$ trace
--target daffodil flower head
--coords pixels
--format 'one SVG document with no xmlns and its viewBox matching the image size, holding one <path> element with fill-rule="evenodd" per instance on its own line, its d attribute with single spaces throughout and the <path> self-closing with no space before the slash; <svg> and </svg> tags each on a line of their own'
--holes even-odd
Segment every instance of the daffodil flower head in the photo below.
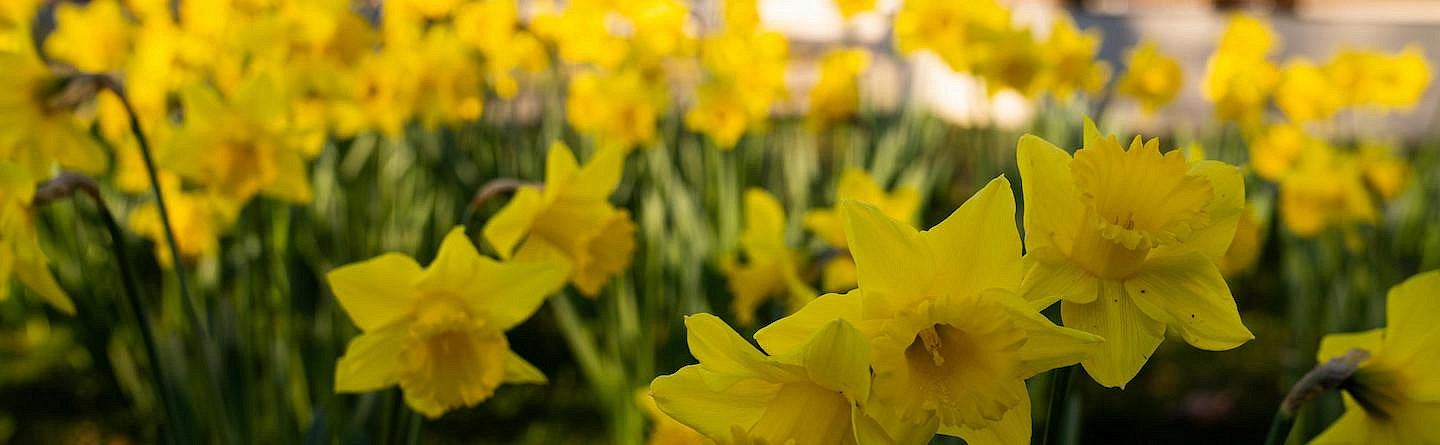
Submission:
<svg viewBox="0 0 1440 445">
<path fill-rule="evenodd" d="M 862 405 L 870 393 L 869 346 L 861 332 L 844 320 L 833 320 L 823 325 L 799 349 L 781 354 L 765 354 L 743 339 L 717 317 L 703 313 L 685 317 L 689 348 L 700 364 L 687 366 L 672 374 L 656 378 L 651 385 L 651 392 L 660 410 L 720 444 L 865 444 L 890 442 L 889 436 L 865 411 Z"/>
<path fill-rule="evenodd" d="M 832 247 L 839 249 L 847 249 L 848 243 L 839 203 L 850 199 L 875 206 L 888 216 L 914 227 L 918 214 L 920 199 L 919 192 L 913 187 L 902 185 L 887 193 L 876 180 L 863 170 L 856 168 L 848 168 L 842 172 L 836 186 L 836 206 L 831 208 L 815 209 L 808 211 L 804 219 L 805 226 Z M 825 266 L 823 279 L 825 291 L 842 292 L 855 288 L 855 264 L 847 250 L 831 258 Z"/>
<path fill-rule="evenodd" d="M 1118 93 L 1136 99 L 1146 113 L 1155 113 L 1171 102 L 1183 84 L 1183 72 L 1177 60 L 1160 52 L 1155 41 L 1145 40 L 1129 52 L 1126 65 L 1126 72 L 1118 81 L 1116 88 Z"/>
<path fill-rule="evenodd" d="M 276 95 L 276 86 L 267 75 L 260 75 L 246 80 L 237 92 L 228 98 L 211 88 L 197 86 L 182 91 L 182 102 L 185 109 L 185 122 L 175 135 L 172 146 L 160 162 L 187 179 L 207 186 L 240 207 L 258 194 L 298 203 L 308 202 L 312 197 L 304 152 L 300 148 L 289 146 L 275 117 L 285 115 L 283 104 Z"/>
<path fill-rule="evenodd" d="M 620 182 L 626 150 L 614 146 L 600 150 L 582 167 L 566 145 L 557 141 L 551 146 L 546 163 L 546 177 L 543 187 L 527 186 L 520 188 L 508 204 L 487 223 L 483 230 L 484 238 L 497 249 L 501 258 L 558 258 L 570 264 L 570 281 L 585 295 L 594 297 L 611 278 L 628 269 L 635 249 L 634 233 L 635 226 L 627 210 L 617 208 L 608 201 Z"/>
<path fill-rule="evenodd" d="M 753 323 L 755 310 L 765 300 L 773 296 L 786 296 L 790 312 L 794 312 L 813 299 L 816 293 L 801 280 L 798 271 L 801 256 L 787 245 L 785 236 L 786 220 L 783 208 L 775 198 L 763 189 L 751 188 L 744 194 L 744 227 L 739 239 L 740 249 L 745 254 L 746 260 L 743 264 L 735 257 L 726 258 L 720 266 L 729 279 L 729 286 L 733 295 L 732 308 L 741 325 Z"/>
<path fill-rule="evenodd" d="M 32 178 L 48 177 L 54 164 L 92 174 L 102 173 L 107 167 L 108 161 L 105 152 L 89 132 L 87 125 L 74 113 L 77 107 L 93 98 L 96 91 L 94 82 L 53 72 L 32 50 L 16 53 L 0 53 L 0 84 L 8 86 L 0 91 L 0 111 L 6 118 L 0 120 L 0 159 L 13 161 L 27 169 Z"/>
<path fill-rule="evenodd" d="M 1087 119 L 1083 147 L 1073 156 L 1034 136 L 1021 137 L 1017 153 L 1026 205 L 1027 269 L 1019 293 L 1042 308 L 1061 299 L 1064 325 L 1102 336 L 1107 342 L 1082 364 L 1096 381 L 1107 386 L 1121 387 L 1137 373 L 1161 341 L 1167 328 L 1199 348 L 1211 350 L 1232 349 L 1254 337 L 1241 323 L 1233 298 L 1216 265 L 1230 244 L 1244 205 L 1243 183 L 1237 168 L 1217 161 L 1187 161 L 1179 150 L 1161 154 L 1155 140 L 1143 144 L 1137 137 L 1125 151 L 1114 136 L 1104 137 Z"/>
<path fill-rule="evenodd" d="M 1440 431 L 1434 424 L 1440 417 L 1440 355 L 1435 352 L 1440 346 L 1440 326 L 1433 322 L 1433 316 L 1440 311 L 1440 272 L 1432 271 L 1415 276 L 1389 290 L 1387 298 L 1387 327 L 1363 332 L 1326 335 L 1322 340 L 1316 359 L 1322 362 L 1341 356 L 1355 348 L 1370 353 L 1350 380 L 1342 385 L 1345 413 L 1310 443 L 1315 444 L 1345 444 L 1358 443 L 1389 444 L 1440 443 Z"/>
<path fill-rule="evenodd" d="M 810 91 L 808 116 L 811 127 L 820 128 L 850 118 L 858 111 L 860 99 L 858 79 L 868 66 L 870 59 L 868 52 L 860 48 L 835 49 L 825 54 L 821 59 L 819 79 Z"/>
<path fill-rule="evenodd" d="M 136 27 L 127 17 L 119 0 L 95 0 L 83 6 L 71 3 L 60 3 L 55 10 L 56 29 L 44 41 L 45 53 L 49 56 L 67 63 L 82 71 L 91 72 L 107 72 L 121 70 L 130 56 Z"/>
<path fill-rule="evenodd" d="M 1279 181 L 1279 210 L 1284 224 L 1292 233 L 1305 238 L 1313 237 L 1332 227 L 1348 228 L 1353 224 L 1367 224 L 1375 222 L 1379 216 L 1376 206 L 1365 184 L 1365 174 L 1361 162 L 1351 155 L 1319 142 L 1309 147 L 1291 172 Z"/>
<path fill-rule="evenodd" d="M 43 300 L 62 312 L 72 315 L 76 312 L 71 299 L 59 286 L 48 267 L 48 258 L 41 249 L 36 230 L 31 202 L 34 196 L 36 182 L 26 168 L 8 161 L 0 161 L 0 279 L 6 290 L 0 292 L 0 302 L 8 298 L 9 280 L 12 275 Z"/>
<path fill-rule="evenodd" d="M 501 383 L 544 383 L 545 376 L 510 349 L 504 332 L 529 318 L 546 297 L 563 286 L 567 271 L 564 264 L 549 262 L 499 262 L 480 256 L 460 226 L 447 234 L 433 263 L 424 270 L 408 256 L 392 253 L 337 268 L 326 276 L 341 306 L 363 333 L 351 341 L 336 367 L 336 392 L 369 392 L 399 384 L 410 407 L 433 419 L 452 409 L 479 404 L 490 397 Z"/>
<path fill-rule="evenodd" d="M 846 294 L 828 294 L 756 333 L 757 340 L 769 351 L 780 353 L 796 348 L 821 325 L 836 318 L 852 321 L 871 341 L 871 364 L 876 374 L 868 410 L 896 437 L 914 433 L 955 435 L 972 442 L 1022 443 L 1029 440 L 1030 408 L 1023 381 L 1034 374 L 1081 361 L 1101 338 L 1077 330 L 1055 326 L 1014 293 L 1021 277 L 1020 240 L 1014 224 L 1014 200 L 1007 180 L 997 177 L 937 226 L 923 232 L 890 218 L 872 206 L 849 200 L 842 204 L 848 242 L 858 268 L 859 288 Z"/>
</svg>

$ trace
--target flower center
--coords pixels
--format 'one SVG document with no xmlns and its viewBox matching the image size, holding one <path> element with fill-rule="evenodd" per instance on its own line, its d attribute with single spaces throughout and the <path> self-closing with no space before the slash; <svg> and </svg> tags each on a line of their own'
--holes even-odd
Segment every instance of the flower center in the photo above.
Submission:
<svg viewBox="0 0 1440 445">
<path fill-rule="evenodd" d="M 410 326 L 411 335 L 419 339 L 424 339 L 452 332 L 462 332 L 479 327 L 479 321 L 473 319 L 465 304 L 457 298 L 446 294 L 434 294 L 423 296 L 418 299 L 413 310 L 414 319 Z"/>
</svg>

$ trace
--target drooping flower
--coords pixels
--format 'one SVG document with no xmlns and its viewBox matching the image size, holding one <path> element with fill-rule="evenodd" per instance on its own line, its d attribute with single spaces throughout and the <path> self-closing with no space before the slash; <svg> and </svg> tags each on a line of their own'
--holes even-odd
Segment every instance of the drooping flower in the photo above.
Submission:
<svg viewBox="0 0 1440 445">
<path fill-rule="evenodd" d="M 54 73 L 31 50 L 21 53 L 0 53 L 0 85 L 6 85 L 0 92 L 0 112 L 5 118 L 0 120 L 0 160 L 16 161 L 33 178 L 47 177 L 55 164 L 86 173 L 97 174 L 105 170 L 108 162 L 104 151 L 74 112 L 75 108 L 90 98 L 82 83 Z"/>
<path fill-rule="evenodd" d="M 821 128 L 852 117 L 857 113 L 860 105 L 859 77 L 869 65 L 869 53 L 860 48 L 835 49 L 825 54 L 820 61 L 819 79 L 809 92 L 809 102 L 808 119 L 813 128 Z"/>
<path fill-rule="evenodd" d="M 545 383 L 545 376 L 509 348 L 504 332 L 529 318 L 546 297 L 563 286 L 567 271 L 562 263 L 498 262 L 481 256 L 467 238 L 462 227 L 456 227 L 445 238 L 433 263 L 423 270 L 411 257 L 392 253 L 333 269 L 326 277 L 338 301 L 362 333 L 351 341 L 336 366 L 335 391 L 344 393 L 373 391 L 399 384 L 408 406 L 433 419 L 454 408 L 473 406 L 489 398 L 501 383 Z"/>
<path fill-rule="evenodd" d="M 1146 40 L 1130 51 L 1127 60 L 1126 73 L 1118 80 L 1117 92 L 1138 101 L 1146 113 L 1155 113 L 1170 103 L 1178 92 L 1183 83 L 1183 73 L 1177 59 L 1161 53 L 1156 42 Z"/>
<path fill-rule="evenodd" d="M 744 227 L 739 240 L 740 249 L 744 254 L 746 261 L 741 264 L 736 257 L 726 258 L 720 266 L 729 279 L 729 287 L 733 295 L 732 310 L 741 324 L 748 325 L 754 322 L 754 311 L 765 300 L 773 296 L 788 296 L 787 301 L 790 313 L 798 310 L 815 297 L 816 293 L 801 280 L 798 270 L 801 256 L 786 244 L 785 234 L 786 222 L 784 211 L 779 202 L 763 189 L 751 188 L 744 194 Z"/>
<path fill-rule="evenodd" d="M 635 247 L 634 235 L 635 227 L 627 210 L 616 207 L 608 201 L 619 183 L 626 151 L 617 148 L 601 149 L 582 167 L 566 145 L 557 141 L 552 145 L 546 160 L 546 176 L 544 186 L 522 186 L 509 203 L 488 221 L 483 230 L 484 238 L 498 251 L 501 258 L 563 258 L 570 266 L 569 280 L 585 295 L 594 297 L 609 280 L 629 267 Z"/>
<path fill-rule="evenodd" d="M 841 175 L 836 185 L 835 207 L 807 211 L 804 220 L 804 225 L 832 247 L 841 250 L 825 264 L 822 287 L 829 292 L 843 292 L 854 288 L 856 284 L 855 264 L 848 249 L 847 238 L 839 204 L 849 200 L 865 203 L 874 206 L 887 216 L 913 227 L 918 215 L 920 194 L 915 188 L 901 185 L 889 194 L 871 177 L 863 170 L 849 167 Z"/>
<path fill-rule="evenodd" d="M 1063 325 L 1104 337 L 1106 342 L 1081 364 L 1099 384 L 1121 388 L 1135 376 L 1170 330 L 1193 346 L 1208 350 L 1229 350 L 1254 338 L 1240 319 L 1233 297 L 1216 264 L 1231 243 L 1244 203 L 1243 180 L 1237 168 L 1217 161 L 1187 161 L 1179 150 L 1161 154 L 1157 139 L 1144 142 L 1137 136 L 1126 151 L 1114 136 L 1102 136 L 1087 118 L 1084 133 L 1084 147 L 1072 156 L 1042 139 L 1027 134 L 1018 143 L 1018 162 L 1024 186 L 1027 268 L 1020 293 L 1042 308 L 1060 300 Z"/>
<path fill-rule="evenodd" d="M 651 393 L 661 410 L 717 443 L 733 444 L 878 444 L 891 442 L 889 436 L 865 411 L 864 404 L 870 392 L 869 348 L 865 336 L 844 320 L 833 320 L 823 325 L 802 345 L 785 353 L 761 353 L 714 315 L 700 313 L 685 318 L 689 348 L 700 364 L 687 366 L 672 374 L 656 378 L 651 385 Z"/>
<path fill-rule="evenodd" d="M 1387 327 L 1363 332 L 1328 335 L 1322 339 L 1316 360 L 1322 362 L 1344 355 L 1353 349 L 1361 349 L 1369 354 L 1352 377 L 1342 385 L 1345 413 L 1313 440 L 1310 444 L 1411 444 L 1440 442 L 1440 431 L 1435 426 L 1440 417 L 1440 354 L 1435 353 L 1440 346 L 1440 324 L 1435 323 L 1433 317 L 1440 309 L 1440 272 L 1432 271 L 1415 276 L 1390 289 L 1387 298 Z"/>
<path fill-rule="evenodd" d="M 13 276 L 44 301 L 64 313 L 74 315 L 75 308 L 69 296 L 62 290 L 49 270 L 49 259 L 41 249 L 34 221 L 34 214 L 31 203 L 36 187 L 36 182 L 26 168 L 12 162 L 0 160 L 0 279 L 4 289 L 0 294 L 0 302 L 9 298 L 9 279 Z"/>
<path fill-rule="evenodd" d="M 813 332 L 837 318 L 852 322 L 869 340 L 875 378 L 867 410 L 895 437 L 928 436 L 936 432 L 958 436 L 972 443 L 1028 443 L 1030 435 L 1030 404 L 1023 380 L 1040 372 L 1081 361 L 1100 338 L 1072 329 L 1055 326 L 1014 293 L 1021 277 L 1020 240 L 1014 221 L 1014 199 L 1007 180 L 997 177 L 937 226 L 923 232 L 890 218 L 873 206 L 848 200 L 842 206 L 848 242 L 858 268 L 859 288 L 846 294 L 826 294 L 803 309 L 760 330 L 755 337 L 767 351 L 781 354 L 798 349 Z"/>
</svg>

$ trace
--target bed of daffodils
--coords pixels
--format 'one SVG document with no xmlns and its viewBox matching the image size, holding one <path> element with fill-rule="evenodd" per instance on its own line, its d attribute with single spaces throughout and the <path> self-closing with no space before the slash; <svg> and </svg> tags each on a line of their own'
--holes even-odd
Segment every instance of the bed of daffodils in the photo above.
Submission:
<svg viewBox="0 0 1440 445">
<path fill-rule="evenodd" d="M 1354 42 L 1325 60 L 1277 57 L 1284 44 L 1263 17 L 1234 12 L 1197 79 L 1154 42 L 1140 41 L 1116 67 L 1097 58 L 1104 32 L 1079 28 L 1065 12 L 1041 27 L 994 0 L 907 0 L 878 12 L 875 0 L 834 0 L 841 16 L 883 18 L 891 34 L 879 46 L 843 39 L 810 58 L 813 82 L 787 82 L 802 51 L 762 21 L 755 1 L 591 0 L 517 2 L 510 0 L 92 0 L 87 2 L 0 1 L 0 296 L 0 443 L 313 443 L 992 444 L 1226 440 L 1244 443 L 1440 444 L 1440 138 L 1372 134 L 1362 125 L 1415 110 L 1433 75 L 1420 45 L 1385 50 Z M 928 57 L 977 81 L 979 95 L 1017 98 L 1037 111 L 1018 128 L 981 119 L 955 125 L 912 103 L 881 108 L 862 82 L 881 56 Z M 1109 110 L 1128 106 L 1146 120 L 1166 109 L 1184 85 L 1198 85 L 1214 112 L 1145 136 Z"/>
</svg>

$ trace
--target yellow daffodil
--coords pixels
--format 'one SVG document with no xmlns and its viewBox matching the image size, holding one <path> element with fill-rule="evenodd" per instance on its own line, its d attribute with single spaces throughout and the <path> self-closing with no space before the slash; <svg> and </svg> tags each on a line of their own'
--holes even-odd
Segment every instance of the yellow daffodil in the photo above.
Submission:
<svg viewBox="0 0 1440 445">
<path fill-rule="evenodd" d="M 1160 52 L 1157 44 L 1153 41 L 1146 40 L 1128 52 L 1126 72 L 1118 81 L 1117 92 L 1136 100 L 1147 114 L 1153 114 L 1168 105 L 1175 97 L 1183 83 L 1183 71 L 1176 59 Z"/>
<path fill-rule="evenodd" d="M 1102 38 L 1097 29 L 1078 30 L 1072 20 L 1067 16 L 1063 15 L 1053 21 L 1048 38 L 1042 44 L 1042 50 L 1050 64 L 1044 74 L 1046 78 L 1046 87 L 1053 96 L 1067 100 L 1077 92 L 1094 93 L 1103 88 L 1110 75 L 1110 66 L 1097 58 Z"/>
<path fill-rule="evenodd" d="M 1279 82 L 1275 92 L 1275 102 L 1291 121 L 1298 123 L 1329 119 L 1339 110 L 1342 104 L 1342 97 L 1328 75 L 1319 67 L 1307 59 L 1298 58 L 1287 63 L 1281 73 Z"/>
<path fill-rule="evenodd" d="M 1274 51 L 1279 44 L 1274 32 L 1268 23 L 1262 19 L 1242 13 L 1234 13 L 1229 18 L 1217 46 L 1217 52 L 1244 59 L 1255 59 L 1264 58 Z"/>
<path fill-rule="evenodd" d="M 481 256 L 464 234 L 463 228 L 457 227 L 446 236 L 433 263 L 423 270 L 411 257 L 392 253 L 337 268 L 327 274 L 327 280 L 341 306 L 362 333 L 351 341 L 336 366 L 335 385 L 336 392 L 370 392 L 399 384 L 408 406 L 433 419 L 451 409 L 483 403 L 501 383 L 545 383 L 545 376 L 509 348 L 504 332 L 529 318 L 551 293 L 563 286 L 566 271 L 563 264 L 499 262 Z"/>
<path fill-rule="evenodd" d="M 887 216 L 913 227 L 918 215 L 920 196 L 918 190 L 909 186 L 898 186 L 892 193 L 888 193 L 871 177 L 863 169 L 849 168 L 842 173 L 836 185 L 835 207 L 808 211 L 804 219 L 804 225 L 832 247 L 841 250 L 825 265 L 822 287 L 829 292 L 843 292 L 854 288 L 856 284 L 855 264 L 848 250 L 847 238 L 839 204 L 849 200 L 865 203 L 874 206 Z"/>
<path fill-rule="evenodd" d="M 239 209 L 226 199 L 218 198 L 203 190 L 181 190 L 178 177 L 165 175 L 161 181 L 170 221 L 182 259 L 189 260 L 214 255 L 219 251 L 219 234 L 234 221 Z M 173 265 L 157 203 L 149 202 L 140 206 L 129 215 L 128 222 L 130 229 L 150 239 L 155 244 L 155 254 L 162 266 Z"/>
<path fill-rule="evenodd" d="M 618 15 L 607 5 L 598 1 L 578 1 L 568 3 L 563 11 L 546 11 L 535 16 L 530 26 L 540 38 L 554 43 L 558 56 L 562 61 L 573 64 L 592 64 L 603 69 L 616 69 L 624 62 L 630 50 L 627 40 L 610 32 L 610 19 Z"/>
<path fill-rule="evenodd" d="M 456 37 L 453 29 L 447 26 L 434 26 L 427 31 L 418 49 L 423 66 L 418 71 L 418 85 L 417 110 L 421 124 L 432 129 L 440 125 L 474 121 L 480 117 L 484 103 L 484 92 L 481 86 L 483 74 L 476 60 L 469 53 L 466 46 Z"/>
<path fill-rule="evenodd" d="M 1369 353 L 1354 375 L 1342 385 L 1345 413 L 1313 440 L 1310 444 L 1405 444 L 1440 443 L 1440 430 L 1435 427 L 1440 418 L 1440 354 L 1435 353 L 1440 346 L 1440 325 L 1434 322 L 1433 315 L 1440 312 L 1440 272 L 1431 271 L 1417 275 L 1390 289 L 1387 298 L 1386 314 L 1388 326 L 1370 331 L 1328 335 L 1322 339 L 1316 359 L 1322 363 L 1358 348 Z"/>
<path fill-rule="evenodd" d="M 1408 184 L 1413 172 L 1406 160 L 1397 155 L 1389 145 L 1375 143 L 1364 143 L 1358 150 L 1359 162 L 1367 184 L 1383 199 L 1390 200 L 1400 195 Z"/>
<path fill-rule="evenodd" d="M 819 327 L 813 336 L 793 351 L 767 354 L 757 350 L 717 317 L 703 313 L 685 317 L 689 348 L 700 364 L 687 366 L 670 375 L 658 377 L 651 383 L 651 393 L 661 410 L 717 443 L 726 444 L 881 444 L 890 442 L 890 438 L 863 407 L 871 388 L 870 371 L 868 366 L 869 346 L 864 335 L 844 320 L 833 320 Z"/>
<path fill-rule="evenodd" d="M 1301 126 L 1293 124 L 1276 124 L 1265 129 L 1250 141 L 1249 148 L 1251 166 L 1260 177 L 1273 181 L 1279 181 L 1291 171 L 1304 153 L 1324 142 L 1307 134 Z"/>
<path fill-rule="evenodd" d="M 600 150 L 582 167 L 566 145 L 557 141 L 552 145 L 546 160 L 546 176 L 544 186 L 525 186 L 520 188 L 508 204 L 489 220 L 483 230 L 484 238 L 498 251 L 501 258 L 562 258 L 570 264 L 569 280 L 585 295 L 594 297 L 610 279 L 628 268 L 635 248 L 634 225 L 627 210 L 617 208 L 608 201 L 621 179 L 625 151 L 613 148 Z"/>
<path fill-rule="evenodd" d="M 181 92 L 186 119 L 174 135 L 171 146 L 161 163 L 188 180 L 203 184 L 219 196 L 232 201 L 238 208 L 259 194 L 291 202 L 304 203 L 311 199 L 308 169 L 302 150 L 287 145 L 283 136 L 283 122 L 275 118 L 286 115 L 282 102 L 268 79 L 258 78 L 251 81 L 229 101 L 212 89 L 201 87 L 191 88 Z"/>
<path fill-rule="evenodd" d="M 44 50 L 47 56 L 69 64 L 75 68 L 87 72 L 110 72 L 122 69 L 131 52 L 136 27 L 127 17 L 118 0 L 94 0 L 83 6 L 73 3 L 60 3 L 55 10 L 55 30 L 45 39 Z"/>
<path fill-rule="evenodd" d="M 874 10 L 876 6 L 876 0 L 834 0 L 834 5 L 840 13 L 842 17 L 848 20 L 859 14 Z"/>
<path fill-rule="evenodd" d="M 1216 51 L 1209 57 L 1202 85 L 1202 93 L 1215 107 L 1216 116 L 1221 120 L 1236 122 L 1251 129 L 1259 124 L 1270 96 L 1279 80 L 1279 69 L 1265 58 L 1276 46 L 1274 35 L 1268 25 L 1258 19 L 1241 14 L 1232 16 Z"/>
<path fill-rule="evenodd" d="M 888 217 L 872 206 L 849 200 L 842 204 L 848 242 L 858 268 L 859 288 L 846 294 L 826 294 L 803 309 L 760 330 L 755 337 L 768 352 L 781 354 L 800 349 L 809 335 L 836 318 L 852 322 L 869 340 L 874 380 L 867 410 L 895 437 L 927 437 L 935 432 L 961 437 L 971 443 L 1028 443 L 1031 431 L 1030 401 L 1023 380 L 1040 372 L 1081 361 L 1101 338 L 1079 331 L 1053 325 L 1016 294 L 1022 271 L 1020 238 L 1015 226 L 1013 196 L 1007 180 L 997 177 L 942 222 L 924 233 Z"/>
<path fill-rule="evenodd" d="M 808 117 L 812 127 L 821 128 L 848 119 L 857 113 L 860 103 L 858 78 L 866 69 L 869 64 L 870 56 L 866 50 L 857 48 L 832 50 L 821 57 L 819 78 L 809 93 L 809 106 Z"/>
<path fill-rule="evenodd" d="M 615 145 L 627 149 L 654 139 L 656 120 L 665 101 L 664 91 L 656 88 L 646 74 L 636 69 L 626 69 L 619 72 L 603 73 L 588 71 L 580 73 L 571 78 L 566 99 L 566 114 L 568 122 L 578 131 L 595 136 L 603 146 Z"/>
<path fill-rule="evenodd" d="M 54 73 L 33 53 L 28 51 L 23 53 L 0 53 L 0 85 L 7 86 L 0 90 L 0 133 L 0 159 L 16 162 L 27 171 L 32 178 L 46 178 L 55 164 L 87 173 L 96 174 L 104 171 L 108 163 L 106 154 L 74 112 L 75 108 L 88 101 L 94 93 L 81 84 Z"/>
<path fill-rule="evenodd" d="M 713 81 L 733 85 L 733 91 L 744 104 L 752 122 L 768 118 L 772 104 L 786 95 L 785 76 L 789 47 L 788 42 L 781 33 L 768 31 L 738 32 L 728 27 L 722 34 L 707 37 L 701 43 L 700 55 L 702 65 Z"/>
<path fill-rule="evenodd" d="M 1229 288 L 1216 265 L 1232 241 L 1245 200 L 1242 176 L 1237 168 L 1217 161 L 1187 161 L 1179 150 L 1161 154 L 1157 139 L 1144 142 L 1137 136 L 1126 151 L 1114 136 L 1103 136 L 1087 118 L 1083 147 L 1072 156 L 1038 137 L 1026 135 L 1018 143 L 1018 162 L 1024 185 L 1027 270 L 1020 293 L 1041 308 L 1062 300 L 1061 313 L 1064 325 L 1104 337 L 1106 342 L 1082 364 L 1095 381 L 1105 386 L 1122 387 L 1134 377 L 1163 340 L 1167 329 L 1197 348 L 1228 351 L 1254 338 L 1242 323 Z"/>
<path fill-rule="evenodd" d="M 726 258 L 721 265 L 729 280 L 729 287 L 733 295 L 732 309 L 738 321 L 745 326 L 753 323 L 755 310 L 765 300 L 773 296 L 788 296 L 787 301 L 790 313 L 799 310 L 817 294 L 805 284 L 799 275 L 801 255 L 788 246 L 785 235 L 786 220 L 783 208 L 771 194 L 760 188 L 750 188 L 744 195 L 744 227 L 739 240 L 740 248 L 746 260 L 742 265 L 736 257 Z"/>
<path fill-rule="evenodd" d="M 646 441 L 647 445 L 702 445 L 707 443 L 706 438 L 695 430 L 677 421 L 661 411 L 647 388 L 636 392 L 636 403 L 650 420 L 651 426 L 649 437 Z"/>
<path fill-rule="evenodd" d="M 42 0 L 16 0 L 6 2 L 0 2 L 0 53 L 20 53 L 33 51 L 32 23 Z"/>
<path fill-rule="evenodd" d="M 1386 108 L 1408 109 L 1413 107 L 1428 88 L 1432 75 L 1432 71 L 1419 46 L 1411 45 L 1398 54 L 1388 55 L 1380 52 L 1345 49 L 1339 51 L 1325 67 L 1325 71 L 1333 79 L 1336 89 L 1346 105 L 1368 105 Z"/>
<path fill-rule="evenodd" d="M 986 0 L 959 2 L 944 0 L 913 0 L 903 2 L 894 17 L 893 30 L 896 47 L 903 54 L 910 54 L 919 50 L 928 50 L 934 53 L 956 72 L 967 72 L 977 65 L 972 47 L 975 42 L 989 39 L 994 33 L 1008 28 L 1011 23 L 1011 13 L 996 0 Z"/>
<path fill-rule="evenodd" d="M 1322 144 L 1315 144 L 1309 148 L 1293 170 L 1279 182 L 1279 207 L 1282 220 L 1290 231 L 1301 237 L 1314 237 L 1327 228 L 1357 223 L 1372 223 L 1379 217 L 1369 193 L 1366 189 L 1362 170 L 1353 157 Z"/>
<path fill-rule="evenodd" d="M 732 149 L 747 129 L 753 119 L 743 99 L 743 93 L 737 91 L 732 83 L 709 82 L 701 85 L 696 92 L 696 102 L 685 114 L 685 125 L 691 130 L 703 133 L 721 150 Z"/>
<path fill-rule="evenodd" d="M 619 15 L 627 19 L 632 29 L 630 36 L 632 43 L 631 48 L 637 53 L 635 57 L 642 60 L 642 64 L 654 63 L 665 58 L 681 55 L 691 50 L 692 40 L 686 30 L 690 14 L 687 4 L 678 0 L 631 0 L 617 3 Z"/>
<path fill-rule="evenodd" d="M 1048 55 L 1029 29 L 1011 27 L 996 31 L 994 37 L 972 46 L 976 65 L 974 69 L 977 76 L 984 80 L 989 94 L 993 95 L 1002 90 L 1009 89 L 1028 97 L 1034 97 L 1044 89 L 1046 69 L 1050 66 L 1051 60 L 1047 59 Z"/>
<path fill-rule="evenodd" d="M 37 235 L 31 203 L 36 187 L 36 182 L 25 167 L 8 161 L 0 161 L 0 279 L 4 280 L 4 291 L 0 291 L 0 302 L 9 297 L 9 280 L 12 275 L 44 301 L 64 313 L 74 315 L 75 308 L 70 298 L 60 287 L 49 270 L 49 259 L 41 249 Z"/>
</svg>

